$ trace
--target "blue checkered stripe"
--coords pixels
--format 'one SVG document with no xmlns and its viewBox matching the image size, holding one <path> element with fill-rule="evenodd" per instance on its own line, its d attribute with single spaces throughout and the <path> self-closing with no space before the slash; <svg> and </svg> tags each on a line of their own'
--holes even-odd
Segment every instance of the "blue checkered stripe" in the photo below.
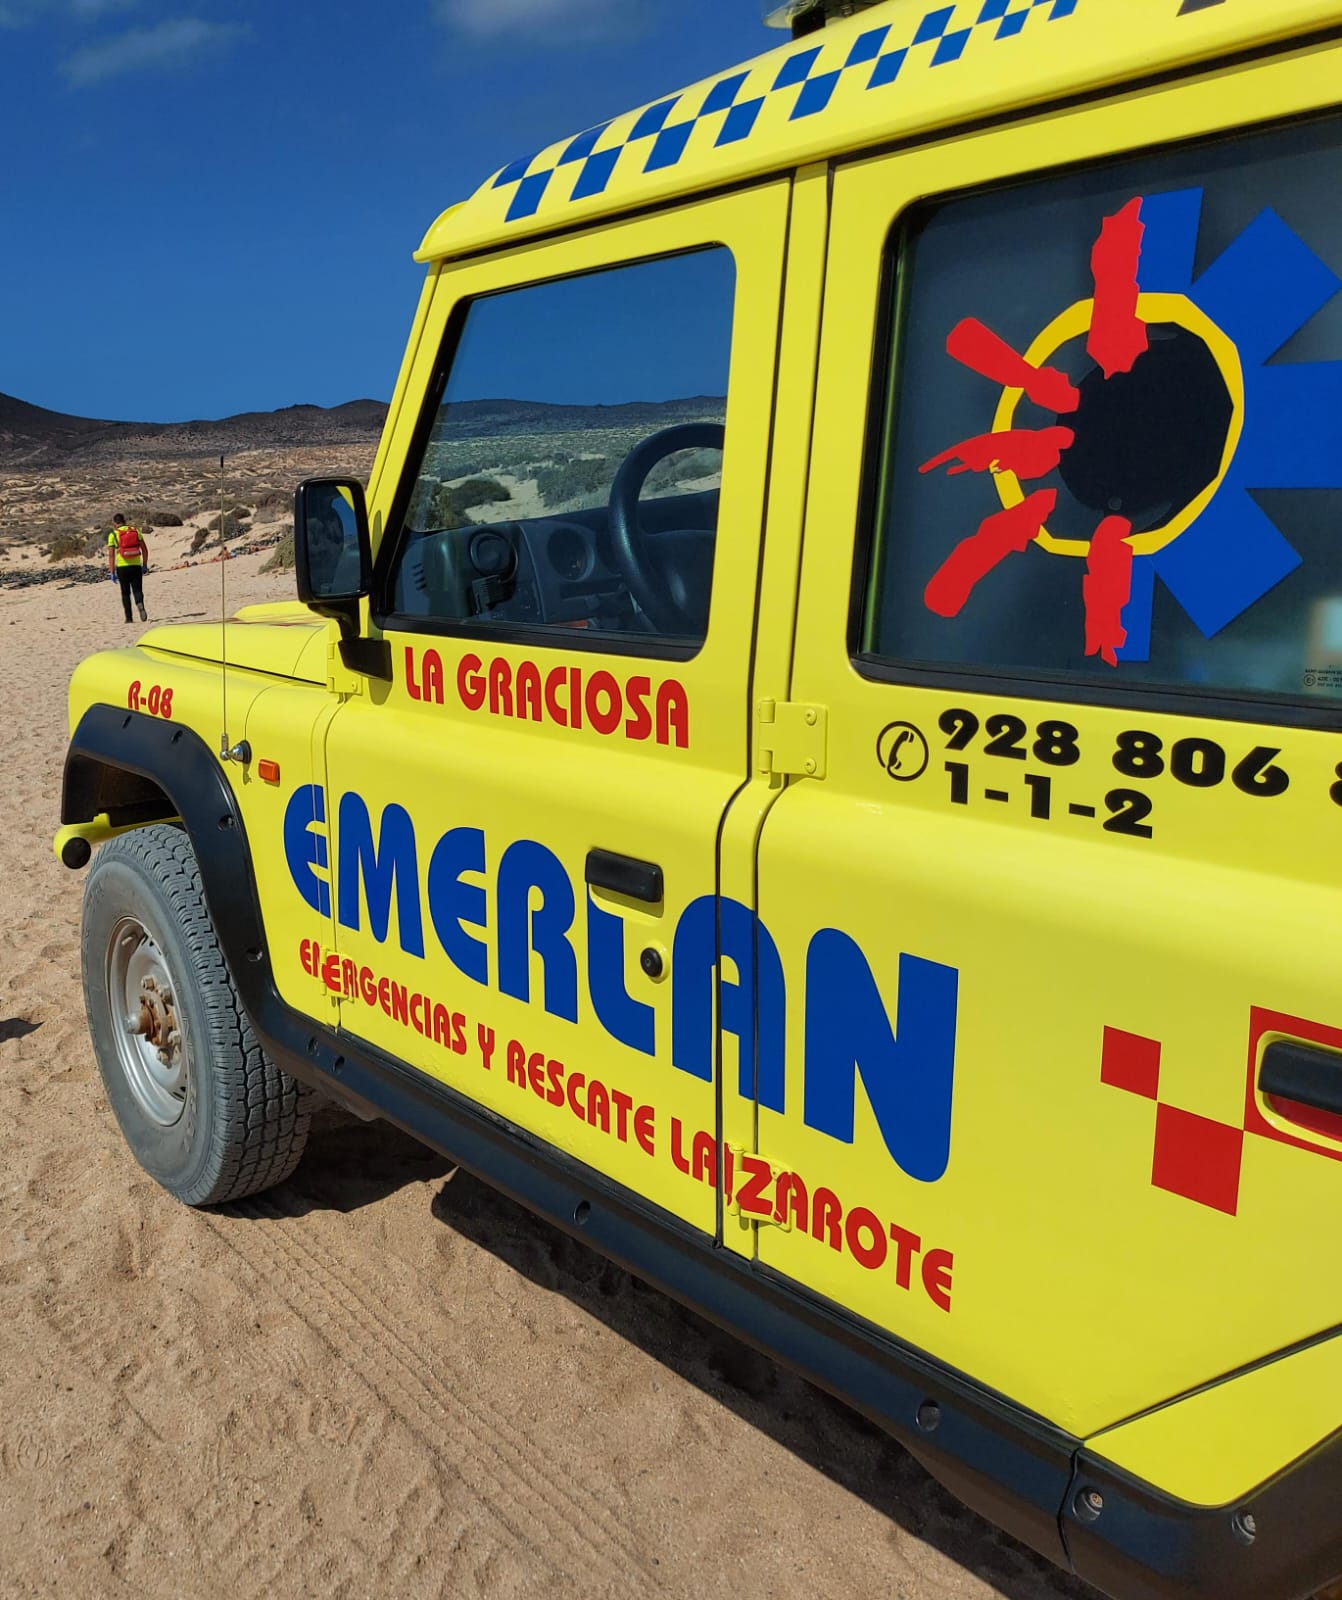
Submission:
<svg viewBox="0 0 1342 1600">
<path fill-rule="evenodd" d="M 712 84 L 697 111 L 685 117 L 685 95 L 675 95 L 644 110 L 618 144 L 596 148 L 613 123 L 606 122 L 575 136 L 551 164 L 533 170 L 537 156 L 511 163 L 493 180 L 493 189 L 516 186 L 505 218 L 510 222 L 535 215 L 560 170 L 577 168 L 569 199 L 575 202 L 604 192 L 625 150 L 648 141 L 642 172 L 651 173 L 678 165 L 696 126 L 707 118 L 722 118 L 713 145 L 724 148 L 750 138 L 768 97 L 796 89 L 789 121 L 801 120 L 825 111 L 845 74 L 868 69 L 865 89 L 874 90 L 896 83 L 914 49 L 931 46 L 929 65 L 935 67 L 958 61 L 975 30 L 991 28 L 997 40 L 1018 36 L 1037 10 L 1053 21 L 1073 15 L 1082 0 L 983 0 L 975 21 L 953 28 L 956 6 L 950 3 L 926 12 L 908 44 L 891 45 L 892 24 L 875 27 L 858 36 L 841 65 L 817 71 L 825 46 L 807 48 L 785 59 L 767 91 L 742 97 L 751 73 L 742 71 Z"/>
</svg>

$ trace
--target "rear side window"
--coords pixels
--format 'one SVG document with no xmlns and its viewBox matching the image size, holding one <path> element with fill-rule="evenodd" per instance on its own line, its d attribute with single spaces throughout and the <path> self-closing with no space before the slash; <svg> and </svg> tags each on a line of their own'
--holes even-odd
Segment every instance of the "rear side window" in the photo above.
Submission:
<svg viewBox="0 0 1342 1600">
<path fill-rule="evenodd" d="M 1203 691 L 1342 699 L 1342 211 L 1335 202 L 1342 124 L 1335 118 L 925 207 L 894 240 L 892 351 L 860 652 L 880 662 Z"/>
</svg>

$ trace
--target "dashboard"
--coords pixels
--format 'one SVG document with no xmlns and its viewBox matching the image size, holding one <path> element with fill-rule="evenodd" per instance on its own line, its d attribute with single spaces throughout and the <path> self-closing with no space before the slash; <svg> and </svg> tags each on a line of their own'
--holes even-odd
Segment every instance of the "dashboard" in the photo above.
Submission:
<svg viewBox="0 0 1342 1600">
<path fill-rule="evenodd" d="M 438 530 L 405 530 L 397 556 L 388 598 L 394 615 L 465 622 L 476 620 L 518 625 L 539 624 L 642 631 L 647 628 L 614 556 L 607 530 L 607 509 L 603 506 L 564 514 Z M 718 507 L 717 489 L 641 502 L 638 516 L 650 559 L 663 568 L 672 587 L 706 618 Z"/>
</svg>

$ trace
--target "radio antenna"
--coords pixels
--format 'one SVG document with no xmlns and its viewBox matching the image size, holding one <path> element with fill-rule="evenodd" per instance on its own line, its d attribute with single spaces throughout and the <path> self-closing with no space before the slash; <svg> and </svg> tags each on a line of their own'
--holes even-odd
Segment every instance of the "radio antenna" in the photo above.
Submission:
<svg viewBox="0 0 1342 1600">
<path fill-rule="evenodd" d="M 226 561 L 227 557 L 225 507 L 225 457 L 221 454 L 219 463 L 220 471 L 220 552 L 219 559 L 221 583 L 220 634 L 222 721 L 220 760 L 226 762 L 232 758 L 228 730 L 227 705 Z"/>
<path fill-rule="evenodd" d="M 245 766 L 251 761 L 251 746 L 245 738 L 234 744 L 230 743 L 227 712 L 227 620 L 226 571 L 229 555 L 227 547 L 225 489 L 225 456 L 220 456 L 220 553 L 219 557 L 221 585 L 220 638 L 222 716 L 222 729 L 219 755 L 222 762 L 233 761 Z"/>
</svg>

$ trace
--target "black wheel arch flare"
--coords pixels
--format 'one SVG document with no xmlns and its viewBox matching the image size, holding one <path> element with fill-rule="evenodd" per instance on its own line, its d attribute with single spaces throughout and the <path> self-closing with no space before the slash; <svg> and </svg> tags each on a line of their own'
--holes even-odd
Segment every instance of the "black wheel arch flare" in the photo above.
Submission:
<svg viewBox="0 0 1342 1600">
<path fill-rule="evenodd" d="M 836 1306 L 801 1292 L 786 1280 L 714 1245 L 712 1239 L 440 1083 L 354 1037 L 323 1026 L 285 1003 L 275 985 L 243 817 L 216 754 L 191 729 L 145 714 L 97 704 L 85 712 L 71 739 L 63 778 L 62 823 L 84 823 L 105 810 L 117 824 L 177 816 L 192 839 L 210 911 L 244 1003 L 264 1048 L 284 1071 L 320 1089 L 366 1119 L 384 1118 L 706 1317 L 793 1368 L 891 1433 L 958 1498 L 1018 1539 L 1121 1600 L 1298 1600 L 1337 1577 L 1342 1561 L 1342 1432 L 1235 1505 L 1210 1509 L 1188 1505 L 1131 1478 L 1082 1447 L 1082 1440 Z M 1244 1538 L 1246 1514 L 1256 1535 Z"/>
</svg>

